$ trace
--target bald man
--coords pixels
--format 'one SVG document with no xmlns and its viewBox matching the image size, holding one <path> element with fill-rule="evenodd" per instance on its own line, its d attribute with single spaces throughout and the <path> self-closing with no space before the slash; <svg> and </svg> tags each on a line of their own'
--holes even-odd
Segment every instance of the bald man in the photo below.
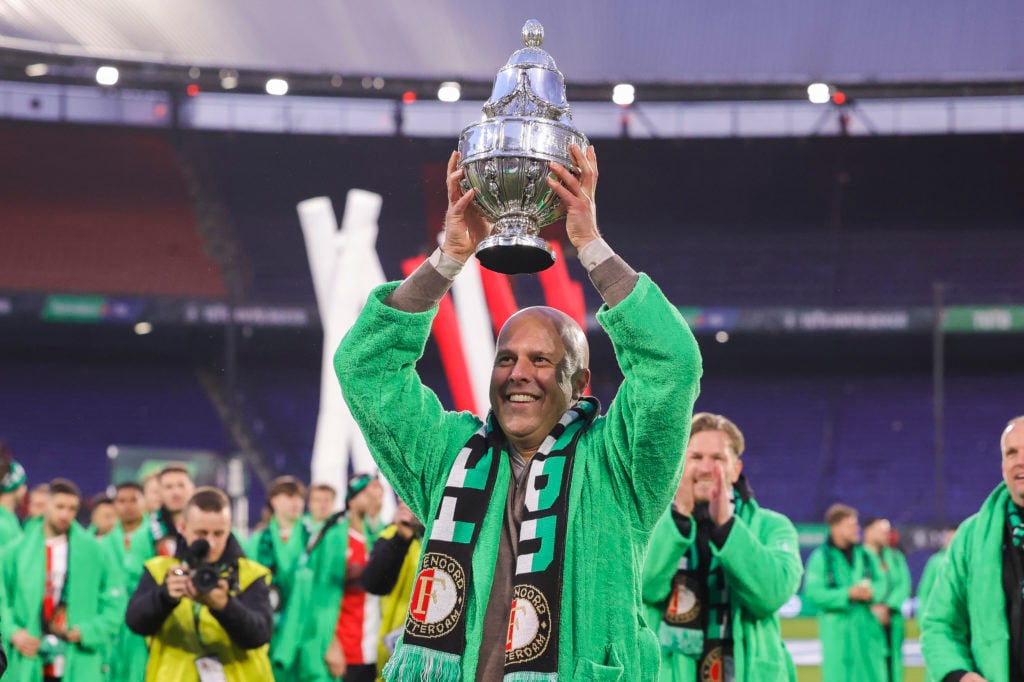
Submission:
<svg viewBox="0 0 1024 682">
<path fill-rule="evenodd" d="M 649 277 L 635 272 L 599 237 L 594 199 L 598 173 L 595 151 L 570 148 L 580 179 L 555 162 L 546 182 L 566 208 L 566 233 L 605 303 L 596 316 L 611 338 L 625 379 L 604 417 L 596 399 L 582 396 L 590 379 L 588 346 L 583 330 L 565 314 L 549 308 L 527 308 L 509 319 L 499 334 L 490 385 L 491 412 L 485 422 L 467 412 L 448 412 L 415 373 L 439 302 L 491 227 L 473 202 L 476 191 L 462 192 L 458 153 L 448 161 L 448 200 L 443 245 L 405 281 L 378 287 L 336 353 L 335 366 L 343 392 L 380 468 L 417 517 L 426 520 L 425 544 L 402 639 L 384 671 L 384 679 L 496 680 L 511 674 L 515 679 L 656 680 L 659 662 L 659 642 L 640 617 L 640 584 L 644 553 L 652 529 L 671 499 L 679 474 L 702 365 L 696 342 L 682 318 Z"/>
<path fill-rule="evenodd" d="M 1024 415 L 1009 420 L 1002 433 L 1000 443 L 1003 480 L 983 503 L 979 511 L 960 524 L 949 547 L 946 558 L 935 579 L 921 625 L 921 644 L 929 678 L 941 682 L 1017 682 L 1024 677 L 1024 519 Z"/>
</svg>

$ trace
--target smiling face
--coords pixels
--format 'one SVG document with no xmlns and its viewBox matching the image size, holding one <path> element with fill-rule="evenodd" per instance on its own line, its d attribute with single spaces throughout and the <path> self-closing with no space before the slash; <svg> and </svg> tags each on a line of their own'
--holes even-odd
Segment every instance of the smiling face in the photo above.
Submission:
<svg viewBox="0 0 1024 682">
<path fill-rule="evenodd" d="M 690 438 L 686 452 L 685 467 L 689 469 L 694 481 L 694 500 L 699 503 L 707 503 L 715 486 L 716 476 L 716 468 L 721 467 L 727 483 L 731 485 L 736 483 L 742 470 L 742 461 L 733 451 L 729 435 L 722 430 L 707 430 L 694 433 Z"/>
<path fill-rule="evenodd" d="M 1024 421 L 1014 421 L 1004 432 L 1001 440 L 1002 458 L 1002 468 L 1003 478 L 1009 490 L 1012 499 L 1019 506 L 1024 506 Z"/>
<path fill-rule="evenodd" d="M 491 405 L 499 424 L 511 443 L 525 459 L 531 457 L 567 409 L 578 400 L 589 380 L 586 341 L 578 325 L 562 313 L 548 308 L 528 308 L 509 319 L 499 335 L 490 386 Z"/>
</svg>

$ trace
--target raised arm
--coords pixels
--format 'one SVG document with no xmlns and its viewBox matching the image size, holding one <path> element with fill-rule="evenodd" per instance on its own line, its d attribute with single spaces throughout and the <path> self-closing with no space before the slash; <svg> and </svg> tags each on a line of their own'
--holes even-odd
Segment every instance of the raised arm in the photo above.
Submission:
<svg viewBox="0 0 1024 682">
<path fill-rule="evenodd" d="M 445 243 L 402 283 L 379 286 L 371 295 L 359 318 L 343 339 L 335 355 L 335 368 L 343 395 L 381 471 L 418 516 L 426 518 L 433 514 L 427 492 L 442 489 L 448 467 L 443 466 L 453 440 L 462 444 L 481 423 L 468 413 L 446 413 L 434 392 L 422 384 L 415 367 L 423 352 L 438 303 L 489 228 L 472 202 L 474 191 L 463 193 L 458 185 L 463 171 L 457 170 L 458 154 L 454 153 L 448 163 L 449 208 L 445 219 Z"/>
<path fill-rule="evenodd" d="M 667 507 L 679 475 L 702 370 L 698 345 L 682 316 L 647 276 L 637 274 L 601 240 L 596 221 L 595 194 L 598 174 L 596 154 L 591 146 L 585 153 L 572 146 L 573 160 L 582 169 L 579 180 L 557 163 L 550 166 L 562 183 L 547 180 L 566 207 L 566 233 L 605 301 L 596 318 L 610 335 L 624 380 L 607 413 L 607 426 L 600 435 L 612 470 L 616 496 L 631 501 L 636 513 L 633 525 L 650 530 Z"/>
</svg>

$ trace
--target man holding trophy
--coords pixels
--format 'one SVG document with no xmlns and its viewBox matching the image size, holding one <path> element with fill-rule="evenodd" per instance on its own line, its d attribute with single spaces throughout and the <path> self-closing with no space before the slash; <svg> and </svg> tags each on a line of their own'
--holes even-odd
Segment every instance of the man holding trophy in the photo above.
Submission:
<svg viewBox="0 0 1024 682">
<path fill-rule="evenodd" d="M 574 143 L 586 139 L 565 123 L 570 119 L 564 104 L 564 85 L 552 59 L 539 46 L 539 24 L 530 21 L 524 31 L 525 44 L 499 74 L 491 100 L 493 129 L 473 138 L 470 127 L 448 165 L 448 205 L 442 246 L 404 281 L 378 287 L 338 349 L 334 362 L 343 393 L 382 471 L 416 516 L 426 521 L 425 544 L 402 639 L 384 671 L 385 680 L 493 680 L 514 674 L 515 679 L 656 680 L 659 666 L 659 642 L 641 620 L 640 582 L 647 541 L 677 482 L 702 367 L 697 343 L 677 310 L 646 275 L 635 273 L 599 235 L 594 198 L 598 175 L 596 152 Z M 485 422 L 470 413 L 447 412 L 415 372 L 438 304 L 467 260 L 484 249 L 511 249 L 497 255 L 495 270 L 526 272 L 543 268 L 543 259 L 517 259 L 521 250 L 545 250 L 531 231 L 551 207 L 566 216 L 566 234 L 605 302 L 596 316 L 611 338 L 625 380 L 604 416 L 596 399 L 582 396 L 590 378 L 588 345 L 583 330 L 565 314 L 545 306 L 525 309 L 510 318 L 499 333 L 490 386 L 491 411 Z M 488 146 L 478 155 L 484 163 L 471 169 L 470 157 Z M 544 114 L 558 126 L 534 123 Z"/>
</svg>

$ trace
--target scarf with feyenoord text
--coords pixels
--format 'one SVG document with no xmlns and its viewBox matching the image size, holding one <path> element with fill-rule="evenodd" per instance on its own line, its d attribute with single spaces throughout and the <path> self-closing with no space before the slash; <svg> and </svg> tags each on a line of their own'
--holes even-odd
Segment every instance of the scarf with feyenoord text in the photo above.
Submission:
<svg viewBox="0 0 1024 682">
<path fill-rule="evenodd" d="M 484 516 L 491 505 L 505 500 L 494 500 L 499 459 L 506 442 L 491 413 L 483 426 L 467 442 L 453 463 L 424 551 L 409 607 L 402 644 L 384 669 L 384 679 L 458 682 L 462 677 L 462 660 L 466 645 L 466 603 L 473 581 L 472 559 Z M 517 554 L 505 662 L 505 682 L 531 682 L 557 679 L 558 653 L 558 632 L 562 595 L 562 581 L 572 464 L 578 439 L 600 410 L 596 399 L 585 398 L 565 412 L 528 464 L 527 486 Z"/>
</svg>

